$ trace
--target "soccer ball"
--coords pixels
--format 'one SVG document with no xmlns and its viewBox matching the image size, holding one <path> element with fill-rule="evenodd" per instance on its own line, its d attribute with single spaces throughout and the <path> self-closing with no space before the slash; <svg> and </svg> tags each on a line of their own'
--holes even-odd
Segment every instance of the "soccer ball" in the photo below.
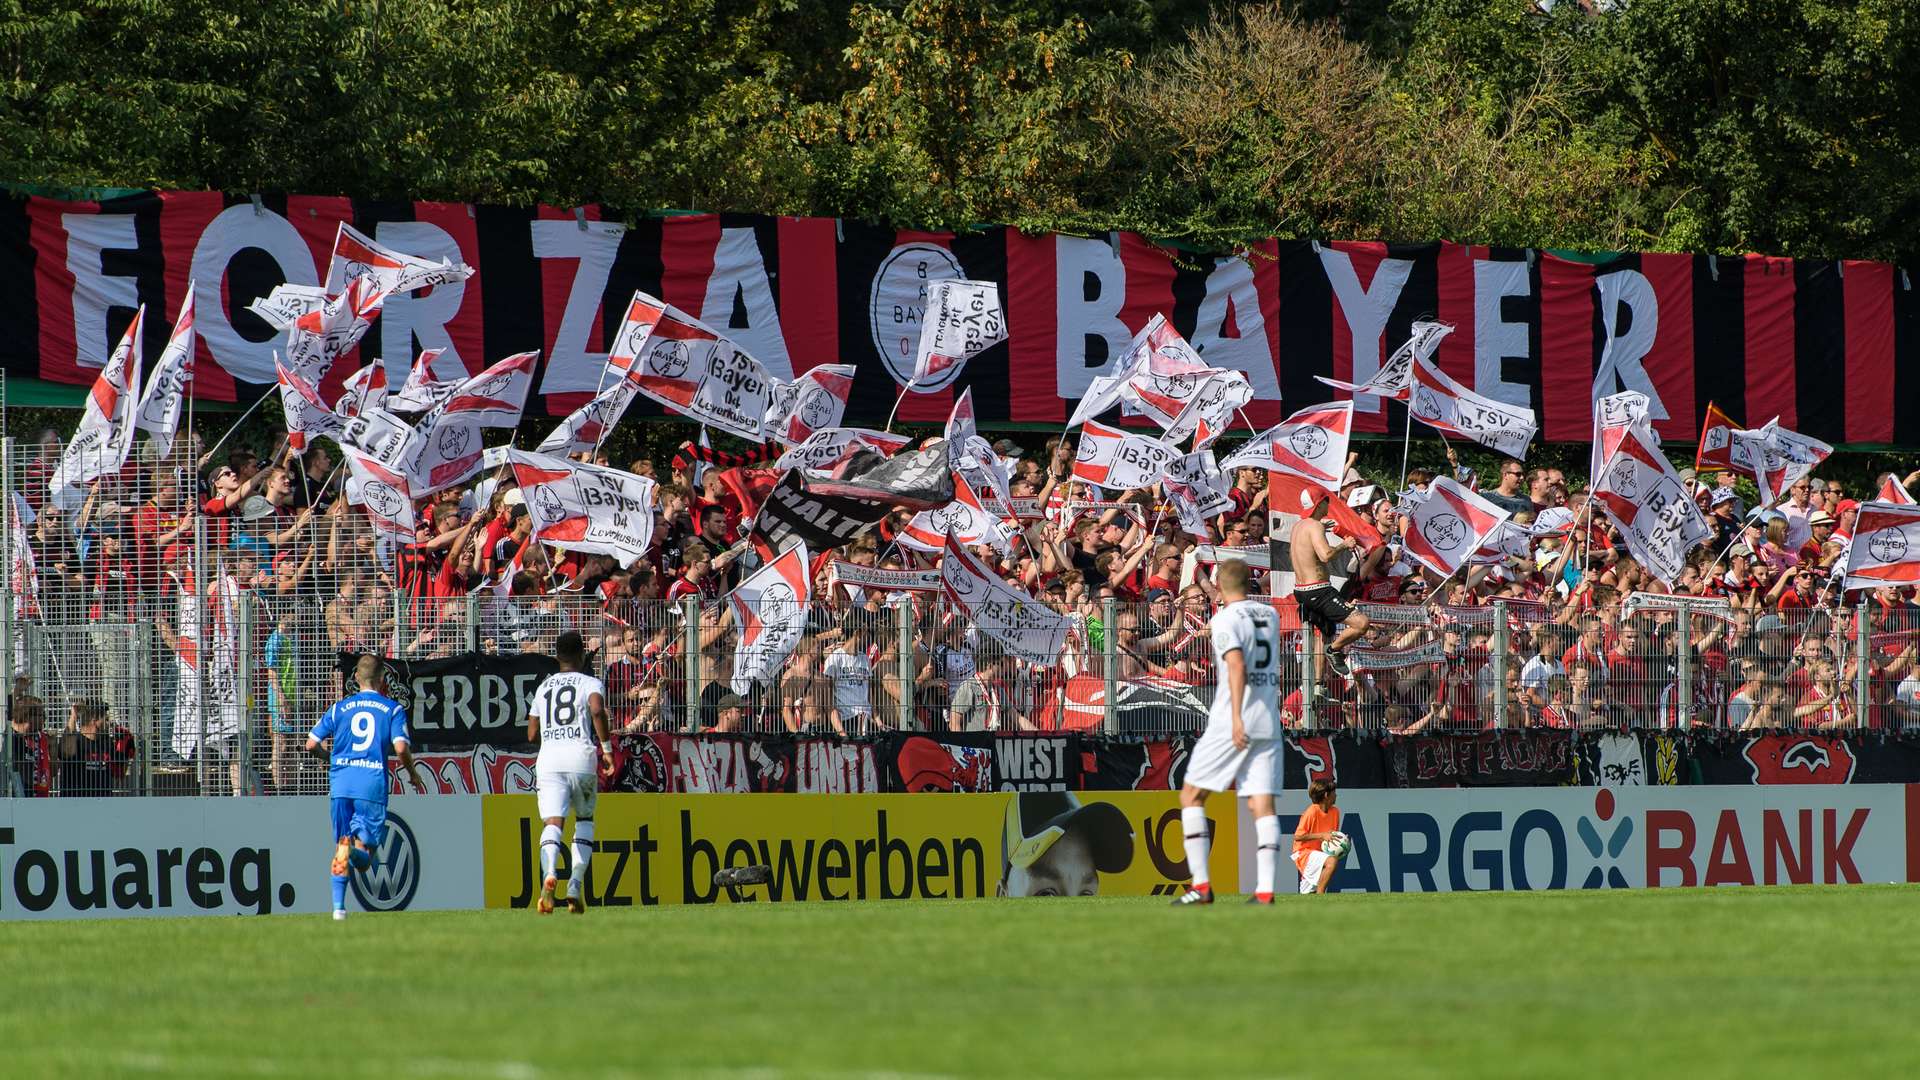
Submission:
<svg viewBox="0 0 1920 1080">
<path fill-rule="evenodd" d="M 1348 854 L 1352 846 L 1351 839 L 1343 832 L 1335 831 L 1321 843 L 1321 850 L 1331 858 L 1343 858 Z"/>
</svg>

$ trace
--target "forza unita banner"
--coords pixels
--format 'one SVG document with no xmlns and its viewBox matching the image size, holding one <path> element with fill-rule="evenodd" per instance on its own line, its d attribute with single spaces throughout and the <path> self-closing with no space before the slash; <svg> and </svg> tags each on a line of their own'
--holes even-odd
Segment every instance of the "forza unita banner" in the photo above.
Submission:
<svg viewBox="0 0 1920 1080">
<path fill-rule="evenodd" d="M 331 401 L 344 377 L 376 357 L 400 366 L 428 348 L 474 372 L 513 353 L 541 350 L 530 408 L 559 416 L 593 396 L 627 304 L 637 289 L 668 302 L 725 335 L 780 381 L 832 362 L 855 368 L 844 425 L 880 427 L 912 371 L 931 284 L 962 278 L 999 286 L 1008 338 L 918 384 L 899 406 L 903 420 L 943 422 L 960 390 L 971 389 L 979 421 L 1062 424 L 1097 375 L 1110 374 L 1135 334 L 1161 313 L 1208 365 L 1245 373 L 1253 394 L 1246 421 L 1264 428 L 1288 412 L 1351 396 L 1316 379 L 1366 383 L 1425 316 L 1455 327 L 1437 347 L 1434 367 L 1481 398 L 1536 410 L 1545 440 L 1588 441 L 1596 400 L 1626 390 L 1644 394 L 1660 437 L 1692 442 L 1710 400 L 1749 427 L 1769 421 L 1832 443 L 1920 443 L 1920 300 L 1900 270 L 1886 263 L 1630 253 L 1579 261 L 1536 250 L 1429 243 L 1266 241 L 1240 252 L 1178 253 L 1126 232 L 1086 238 L 992 227 L 961 234 L 912 231 L 847 220 L 720 214 L 650 217 L 600 208 L 509 207 L 429 202 L 367 202 L 329 196 L 148 192 L 93 203 L 22 197 L 0 201 L 0 367 L 10 375 L 88 385 L 143 302 L 149 312 L 175 312 L 193 281 L 198 335 L 194 393 L 217 401 L 254 397 L 271 385 L 278 336 L 246 306 L 282 283 L 320 285 L 340 221 L 400 252 L 475 266 L 474 277 L 388 298 L 375 326 L 318 388 Z M 1368 394 L 1355 399 L 1354 431 L 1399 432 L 1405 410 Z M 157 325 L 143 340 L 149 367 L 168 339 Z M 628 415 L 660 415 L 660 404 L 637 400 Z"/>
<path fill-rule="evenodd" d="M 1165 895 L 1179 891 L 1190 880 L 1175 792 L 1026 792 L 970 795 L 602 795 L 595 812 L 597 850 L 589 871 L 587 904 L 611 907 L 751 901 L 972 898 L 1053 895 Z M 485 907 L 525 908 L 538 896 L 540 821 L 531 796 L 498 796 L 483 803 Z M 1212 811 L 1216 845 L 1229 883 L 1237 856 L 1239 828 L 1230 803 L 1221 798 Z M 768 865 L 773 880 L 735 895 L 712 883 L 717 870 L 748 865 Z"/>
</svg>

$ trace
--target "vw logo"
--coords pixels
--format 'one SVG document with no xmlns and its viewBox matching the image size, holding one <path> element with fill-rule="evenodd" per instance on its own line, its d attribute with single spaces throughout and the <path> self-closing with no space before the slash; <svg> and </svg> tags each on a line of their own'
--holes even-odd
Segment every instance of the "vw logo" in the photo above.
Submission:
<svg viewBox="0 0 1920 1080">
<path fill-rule="evenodd" d="M 1456 515 L 1449 513 L 1441 513 L 1432 517 L 1423 525 L 1422 532 L 1426 539 L 1437 549 L 1450 550 L 1460 546 L 1467 537 L 1467 529 L 1465 523 Z"/>
<path fill-rule="evenodd" d="M 1300 457 L 1311 460 L 1320 456 L 1327 450 L 1329 441 L 1325 431 L 1317 427 L 1303 427 L 1290 434 L 1288 440 L 1290 446 Z"/>
<path fill-rule="evenodd" d="M 681 378 L 688 372 L 690 361 L 685 343 L 673 340 L 666 340 L 656 344 L 653 348 L 649 365 L 654 374 L 667 378 Z"/>
<path fill-rule="evenodd" d="M 1876 561 L 1884 563 L 1898 562 L 1905 558 L 1908 548 L 1905 537 L 1895 528 L 1876 532 L 1869 540 L 1869 552 Z"/>
<path fill-rule="evenodd" d="M 401 817 L 389 811 L 386 818 L 386 831 L 381 843 L 373 852 L 375 861 L 371 866 L 351 871 L 349 881 L 356 899 L 363 909 L 370 911 L 392 911 L 405 910 L 416 894 L 421 878 L 421 852 L 413 832 Z"/>
</svg>

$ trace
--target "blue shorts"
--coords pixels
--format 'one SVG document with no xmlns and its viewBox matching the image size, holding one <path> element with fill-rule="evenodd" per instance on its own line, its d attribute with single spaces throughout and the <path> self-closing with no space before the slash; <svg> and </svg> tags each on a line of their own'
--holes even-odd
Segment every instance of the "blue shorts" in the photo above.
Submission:
<svg viewBox="0 0 1920 1080">
<path fill-rule="evenodd" d="M 334 796 L 331 800 L 331 814 L 336 842 L 352 837 L 358 838 L 369 848 L 378 848 L 383 839 L 386 824 L 387 808 L 386 802 Z"/>
</svg>

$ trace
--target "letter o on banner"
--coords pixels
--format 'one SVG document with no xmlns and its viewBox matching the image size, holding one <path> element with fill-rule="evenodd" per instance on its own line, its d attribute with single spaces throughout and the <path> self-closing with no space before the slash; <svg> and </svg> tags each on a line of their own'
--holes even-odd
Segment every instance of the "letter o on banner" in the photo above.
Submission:
<svg viewBox="0 0 1920 1080">
<path fill-rule="evenodd" d="M 1558 819 L 1545 809 L 1533 809 L 1520 814 L 1512 827 L 1509 856 L 1509 877 L 1514 890 L 1534 889 L 1527 874 L 1526 849 L 1529 834 L 1537 831 L 1545 835 L 1548 840 L 1551 853 L 1551 867 L 1549 879 L 1544 888 L 1561 889 L 1566 887 L 1568 866 L 1567 847 L 1564 828 Z"/>
<path fill-rule="evenodd" d="M 270 210 L 257 210 L 249 203 L 229 207 L 216 216 L 202 234 L 192 257 L 192 277 L 196 283 L 195 312 L 197 333 L 219 365 L 238 380 L 270 384 L 277 380 L 272 355 L 283 347 L 283 335 L 276 334 L 261 342 L 249 341 L 234 328 L 222 299 L 227 269 L 236 255 L 248 248 L 260 249 L 276 262 L 288 284 L 319 285 L 319 276 L 311 253 L 296 229 L 282 216 Z M 253 298 L 236 291 L 232 295 L 234 309 L 243 309 Z"/>
</svg>

